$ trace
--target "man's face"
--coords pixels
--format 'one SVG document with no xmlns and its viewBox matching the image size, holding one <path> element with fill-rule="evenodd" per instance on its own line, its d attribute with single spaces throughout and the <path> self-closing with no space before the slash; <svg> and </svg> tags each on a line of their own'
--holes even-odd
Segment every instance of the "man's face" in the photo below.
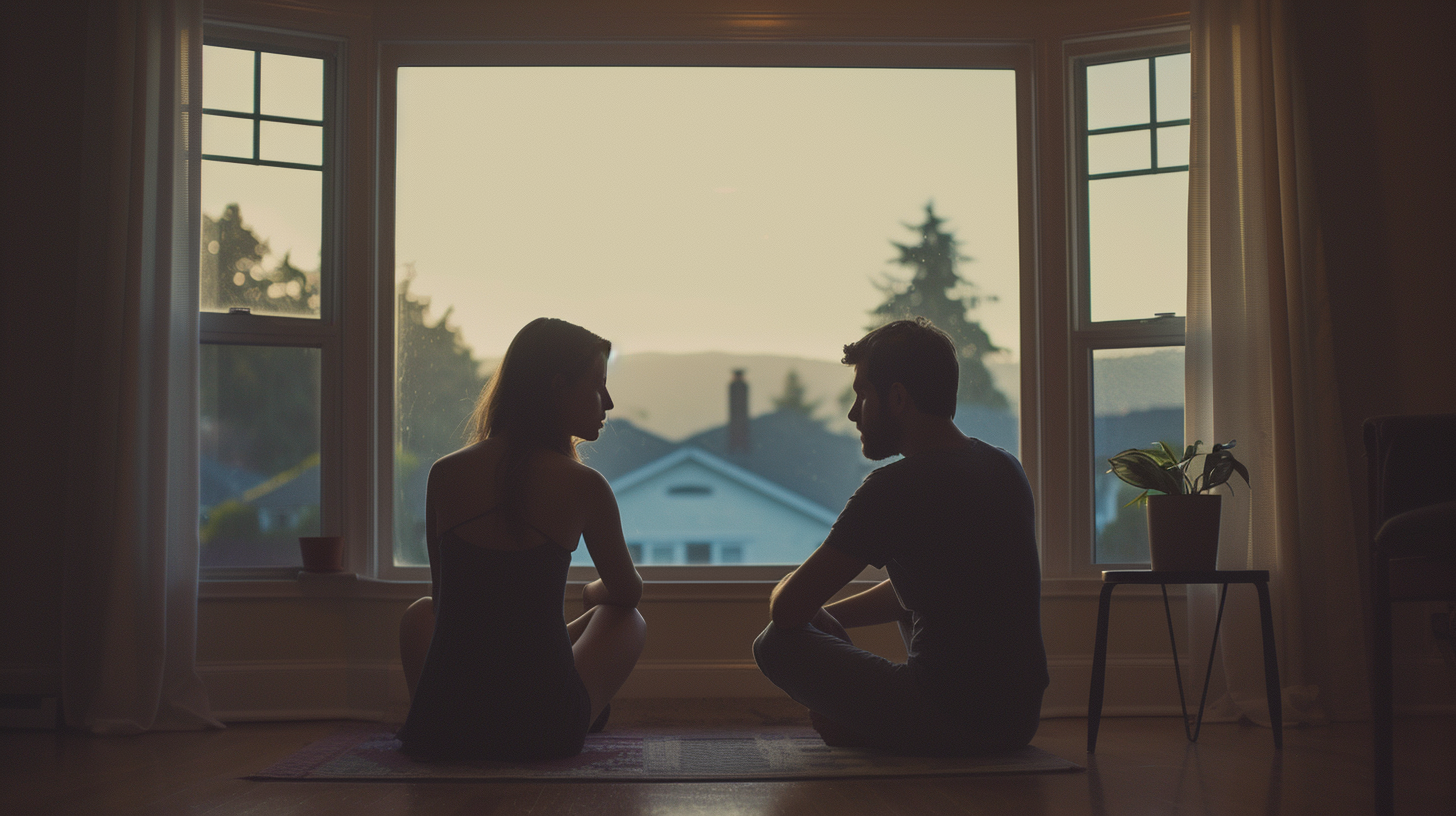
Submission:
<svg viewBox="0 0 1456 816">
<path fill-rule="evenodd" d="M 854 423 L 861 436 L 862 453 L 868 459 L 881 460 L 900 453 L 901 428 L 861 369 L 856 366 L 853 387 L 855 398 L 847 417 Z"/>
</svg>

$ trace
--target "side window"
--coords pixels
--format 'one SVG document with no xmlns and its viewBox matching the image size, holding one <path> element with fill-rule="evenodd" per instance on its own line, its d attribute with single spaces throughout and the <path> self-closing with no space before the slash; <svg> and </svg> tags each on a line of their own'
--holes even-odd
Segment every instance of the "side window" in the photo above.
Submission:
<svg viewBox="0 0 1456 816">
<path fill-rule="evenodd" d="M 1148 559 L 1145 515 L 1139 506 L 1126 506 L 1138 493 L 1107 472 L 1107 458 L 1122 450 L 1167 441 L 1180 448 L 1183 442 L 1183 351 L 1186 302 L 1187 214 L 1190 113 L 1190 61 L 1186 44 L 1158 51 L 1083 58 L 1073 62 L 1078 191 L 1076 197 L 1078 295 L 1073 338 L 1079 366 L 1084 366 L 1085 403 L 1090 411 L 1092 564 L 1145 563 Z"/>
<path fill-rule="evenodd" d="M 200 491 L 199 526 L 202 568 L 293 568 L 300 564 L 297 537 L 330 532 L 330 504 L 325 499 L 335 465 L 325 421 L 337 408 L 325 388 L 337 367 L 337 276 L 331 266 L 329 192 L 331 169 L 333 55 L 324 46 L 311 50 L 294 42 L 265 42 L 231 39 L 223 29 L 209 29 L 203 52 L 200 302 Z"/>
</svg>

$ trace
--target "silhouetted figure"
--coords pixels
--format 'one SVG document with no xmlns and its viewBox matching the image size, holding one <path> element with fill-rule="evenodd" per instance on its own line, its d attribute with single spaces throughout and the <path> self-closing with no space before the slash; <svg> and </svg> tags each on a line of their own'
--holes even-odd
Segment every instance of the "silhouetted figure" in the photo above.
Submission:
<svg viewBox="0 0 1456 816">
<path fill-rule="evenodd" d="M 1031 489 L 1019 462 L 1008 452 L 963 434 L 953 425 L 959 364 L 950 338 L 923 318 L 890 322 L 844 348 L 844 363 L 854 366 L 854 402 L 848 415 L 860 432 L 863 455 L 877 461 L 900 453 L 904 458 L 871 472 L 843 509 L 824 543 L 774 589 L 771 604 L 772 621 L 754 643 L 755 658 L 767 677 L 810 710 L 811 721 L 828 745 L 860 745 L 909 754 L 952 754 L 1010 750 L 1027 745 L 1036 732 L 1048 676 L 1040 623 L 1040 575 Z M 908 662 L 898 664 L 851 645 L 846 628 L 898 622 L 907 645 Z M 824 605 L 869 564 L 887 569 L 890 579 L 856 595 Z"/>
<path fill-rule="evenodd" d="M 566 321 L 540 318 L 518 332 L 475 407 L 470 445 L 438 460 L 430 470 L 426 497 L 426 533 L 433 593 L 410 606 L 401 623 L 401 652 L 412 701 L 409 715 L 398 735 L 405 753 L 416 758 L 529 760 L 575 755 L 633 669 L 644 645 L 645 623 L 636 609 L 643 588 L 624 541 L 616 500 L 605 478 L 579 461 L 574 443 L 597 438 L 612 402 L 605 384 L 609 342 Z M 571 553 L 583 539 L 601 578 L 583 587 L 584 615 L 568 624 L 561 613 Z"/>
</svg>

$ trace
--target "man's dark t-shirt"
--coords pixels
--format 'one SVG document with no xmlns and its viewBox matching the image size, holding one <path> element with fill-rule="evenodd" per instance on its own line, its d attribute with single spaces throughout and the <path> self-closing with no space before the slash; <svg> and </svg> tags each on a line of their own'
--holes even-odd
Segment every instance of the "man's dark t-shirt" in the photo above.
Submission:
<svg viewBox="0 0 1456 816">
<path fill-rule="evenodd" d="M 907 665 L 922 686 L 950 712 L 974 720 L 1001 720 L 1037 717 L 1048 676 L 1040 623 L 1040 569 L 1034 529 L 1034 508 L 1030 487 L 1020 463 L 1009 452 L 972 438 L 961 448 L 921 453 L 878 468 L 869 475 L 844 508 L 825 543 L 887 571 L 902 605 L 912 613 L 913 629 Z"/>
</svg>

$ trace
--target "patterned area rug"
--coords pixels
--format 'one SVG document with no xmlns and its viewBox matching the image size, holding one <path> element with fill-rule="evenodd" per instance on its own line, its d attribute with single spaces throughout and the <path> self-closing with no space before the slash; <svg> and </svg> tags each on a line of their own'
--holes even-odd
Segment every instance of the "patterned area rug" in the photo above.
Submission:
<svg viewBox="0 0 1456 816">
<path fill-rule="evenodd" d="M 583 752 L 574 758 L 525 764 L 484 761 L 466 762 L 416 762 L 402 755 L 391 731 L 376 726 L 348 727 L 301 750 L 249 778 L 255 780 L 404 781 L 721 781 L 893 776 L 933 776 L 1061 772 L 1085 770 L 1080 766 L 1033 747 L 1006 754 L 966 757 L 900 757 L 864 750 L 826 747 L 818 738 L 789 733 L 762 732 L 612 733 L 589 735 Z"/>
</svg>

